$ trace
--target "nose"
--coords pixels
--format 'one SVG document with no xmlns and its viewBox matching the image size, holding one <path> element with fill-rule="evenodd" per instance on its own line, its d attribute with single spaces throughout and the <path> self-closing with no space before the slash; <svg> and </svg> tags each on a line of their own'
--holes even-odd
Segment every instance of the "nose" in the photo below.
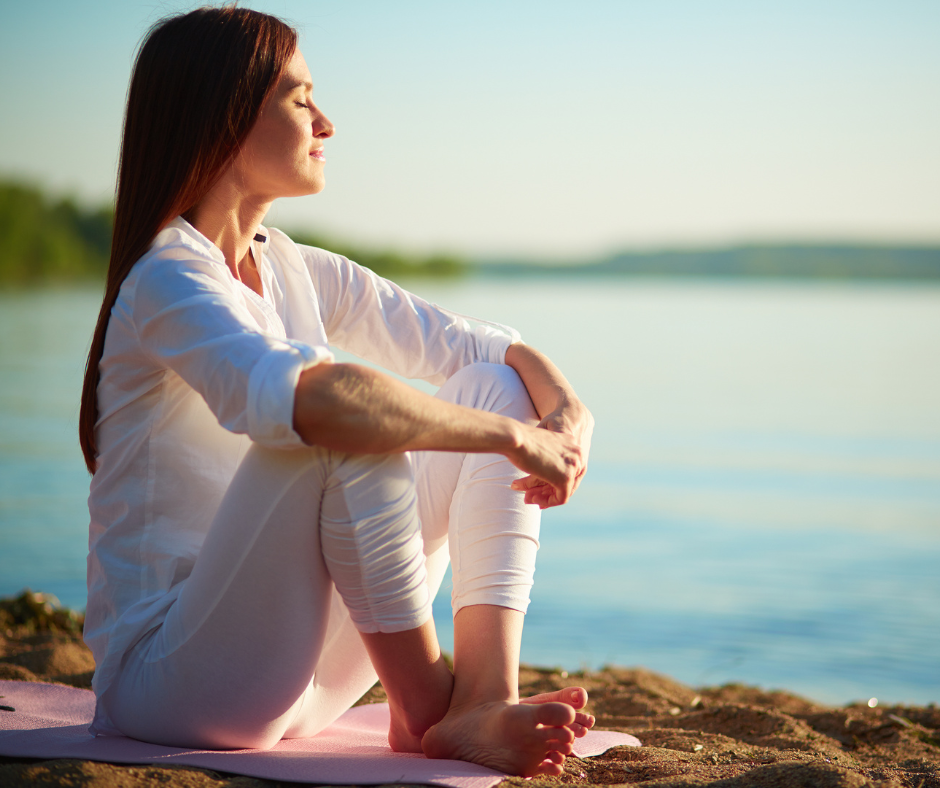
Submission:
<svg viewBox="0 0 940 788">
<path fill-rule="evenodd" d="M 335 127 L 331 121 L 327 118 L 323 112 L 316 108 L 313 123 L 313 133 L 316 138 L 321 139 L 326 139 L 332 137 L 335 133 Z"/>
</svg>

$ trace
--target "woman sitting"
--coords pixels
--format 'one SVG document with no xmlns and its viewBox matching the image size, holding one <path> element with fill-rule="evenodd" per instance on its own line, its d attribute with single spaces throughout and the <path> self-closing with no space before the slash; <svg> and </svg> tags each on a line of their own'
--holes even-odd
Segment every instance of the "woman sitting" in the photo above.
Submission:
<svg viewBox="0 0 940 788">
<path fill-rule="evenodd" d="M 97 658 L 95 734 L 122 734 L 161 744 L 205 748 L 269 748 L 282 738 L 312 736 L 350 707 L 379 677 L 388 695 L 391 712 L 390 744 L 395 750 L 469 760 L 514 774 L 558 774 L 572 741 L 593 724 L 581 687 L 519 701 L 517 679 L 521 635 L 538 545 L 539 509 L 567 502 L 584 473 L 593 420 L 558 369 L 544 356 L 494 326 L 476 327 L 333 253 L 300 245 L 260 223 L 276 198 L 317 193 L 324 188 L 324 145 L 335 129 L 313 101 L 311 77 L 291 28 L 272 16 L 228 6 L 168 18 L 152 28 L 137 57 L 128 98 L 107 286 L 87 365 L 80 428 L 91 484 L 86 640 Z M 454 670 L 444 664 L 431 616 L 431 605 L 450 559 L 453 568 Z M 435 398 L 361 365 L 334 363 L 330 343 L 398 373 L 442 385 Z"/>
</svg>

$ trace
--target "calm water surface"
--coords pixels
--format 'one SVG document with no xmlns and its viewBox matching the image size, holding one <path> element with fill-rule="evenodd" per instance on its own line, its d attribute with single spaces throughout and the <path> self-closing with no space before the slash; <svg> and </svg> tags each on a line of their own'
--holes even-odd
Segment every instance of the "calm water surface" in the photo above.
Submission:
<svg viewBox="0 0 940 788">
<path fill-rule="evenodd" d="M 567 667 L 641 664 L 695 685 L 737 681 L 790 689 L 829 703 L 877 697 L 883 701 L 940 702 L 940 287 L 929 286 L 609 280 L 567 281 L 478 280 L 458 283 L 411 283 L 417 292 L 461 312 L 480 314 L 517 327 L 529 343 L 549 351 L 595 413 L 598 425 L 588 477 L 571 505 L 546 513 L 533 603 L 525 625 L 524 661 Z M 98 304 L 97 291 L 75 288 L 0 295 L 0 595 L 28 586 L 55 593 L 68 605 L 83 607 L 87 479 L 75 438 L 82 367 Z M 434 608 L 443 640 L 451 637 L 446 589 Z"/>
</svg>

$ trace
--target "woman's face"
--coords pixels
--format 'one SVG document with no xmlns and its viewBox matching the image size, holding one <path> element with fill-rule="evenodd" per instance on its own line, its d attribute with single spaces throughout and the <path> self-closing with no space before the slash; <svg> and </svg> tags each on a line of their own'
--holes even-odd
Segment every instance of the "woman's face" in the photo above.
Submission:
<svg viewBox="0 0 940 788">
<path fill-rule="evenodd" d="M 320 192 L 325 187 L 323 142 L 334 134 L 334 126 L 312 101 L 312 77 L 302 55 L 296 50 L 243 144 L 233 166 L 238 183 L 249 195 L 266 200 L 289 196 L 301 196 Z"/>
</svg>

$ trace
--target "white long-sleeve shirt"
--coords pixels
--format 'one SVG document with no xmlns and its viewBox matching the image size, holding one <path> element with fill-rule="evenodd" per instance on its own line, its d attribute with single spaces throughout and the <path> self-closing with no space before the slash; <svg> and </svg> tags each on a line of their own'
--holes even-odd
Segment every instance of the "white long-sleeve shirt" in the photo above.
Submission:
<svg viewBox="0 0 940 788">
<path fill-rule="evenodd" d="M 85 640 L 96 658 L 95 693 L 100 698 L 113 681 L 124 653 L 163 620 L 193 566 L 213 517 L 251 441 L 287 450 L 304 445 L 292 426 L 295 387 L 304 368 L 333 358 L 329 344 L 376 362 L 401 375 L 441 384 L 460 367 L 480 360 L 503 364 L 507 347 L 519 337 L 486 325 L 476 326 L 409 293 L 339 255 L 295 244 L 281 232 L 262 228 L 251 248 L 263 283 L 263 298 L 233 277 L 219 249 L 180 217 L 159 234 L 124 282 L 112 311 L 100 366 L 96 433 L 99 456 L 89 495 L 90 526 Z"/>
</svg>

